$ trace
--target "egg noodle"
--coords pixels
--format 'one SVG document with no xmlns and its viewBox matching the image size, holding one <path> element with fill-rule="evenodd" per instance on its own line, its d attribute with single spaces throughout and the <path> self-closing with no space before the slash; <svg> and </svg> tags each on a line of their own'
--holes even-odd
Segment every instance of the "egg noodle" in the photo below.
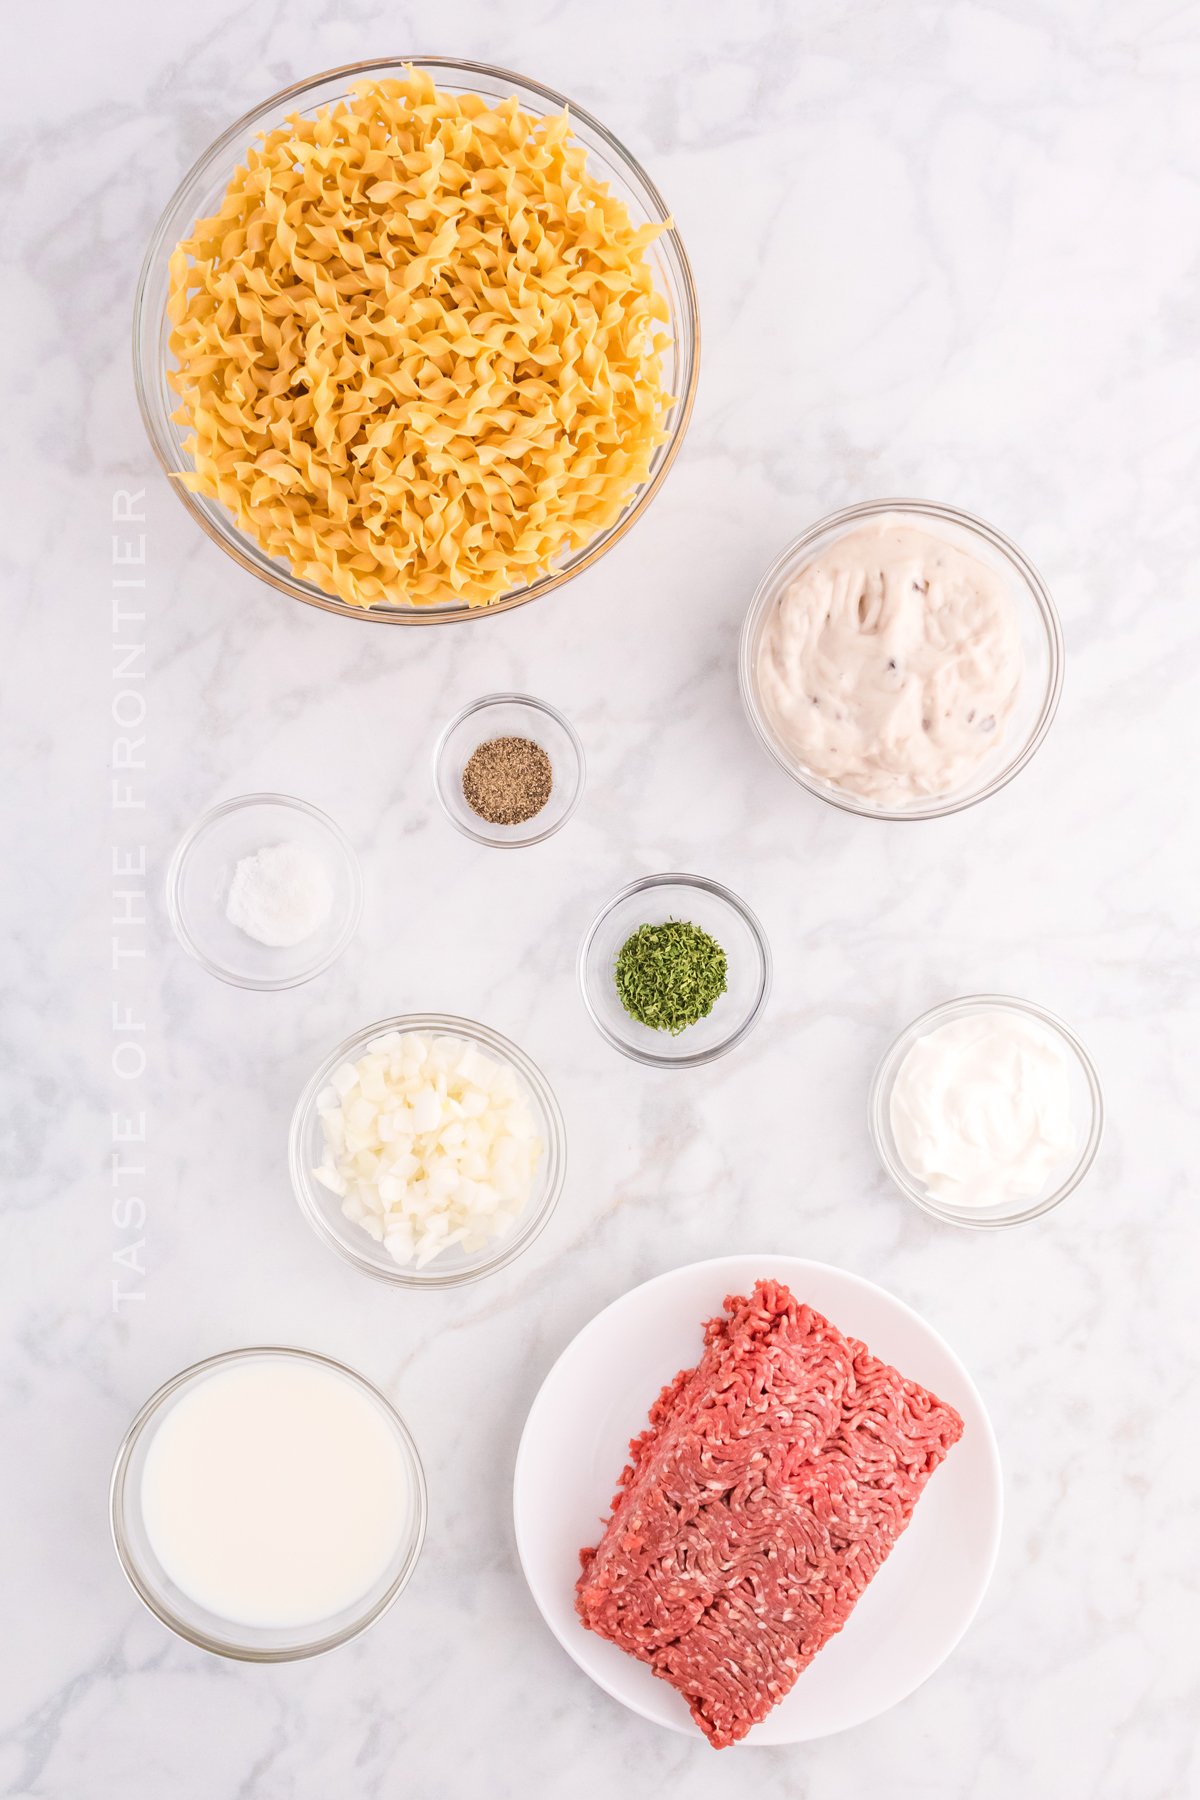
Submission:
<svg viewBox="0 0 1200 1800">
<path fill-rule="evenodd" d="M 644 251 L 665 226 L 633 226 L 625 205 L 587 172 L 585 151 L 571 140 L 568 113 L 536 119 L 511 98 L 491 107 L 478 95 L 441 93 L 426 73 L 409 69 L 404 79 L 360 83 L 348 100 L 265 133 L 236 172 L 215 215 L 198 222 L 170 258 L 171 380 L 194 469 L 179 479 L 229 509 L 243 533 L 301 577 L 352 606 L 486 604 L 538 577 L 615 522 L 648 473 L 671 406 L 660 372 L 668 314 Z"/>
</svg>

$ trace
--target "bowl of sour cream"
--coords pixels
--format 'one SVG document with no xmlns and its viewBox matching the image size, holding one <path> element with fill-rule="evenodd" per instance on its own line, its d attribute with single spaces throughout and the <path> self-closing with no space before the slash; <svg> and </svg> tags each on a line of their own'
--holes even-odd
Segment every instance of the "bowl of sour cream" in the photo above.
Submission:
<svg viewBox="0 0 1200 1800">
<path fill-rule="evenodd" d="M 1050 728 L 1061 695 L 1064 644 L 1057 613 L 1044 581 L 1018 547 L 993 527 L 953 507 L 908 498 L 857 504 L 818 522 L 789 544 L 761 580 L 748 610 L 741 638 L 739 674 L 743 703 L 758 740 L 780 767 L 808 790 L 846 811 L 894 821 L 931 818 L 962 810 L 1001 789 L 1028 763 Z"/>
<path fill-rule="evenodd" d="M 1083 1044 L 1059 1018 L 1032 1003 L 1007 996 L 981 995 L 947 1001 L 919 1017 L 891 1044 L 875 1075 L 869 1101 L 869 1129 L 881 1162 L 897 1187 L 928 1214 L 959 1225 L 984 1229 L 1021 1223 L 1052 1210 L 1079 1185 L 1095 1160 L 1103 1130 L 1103 1101 L 1096 1069 Z"/>
</svg>

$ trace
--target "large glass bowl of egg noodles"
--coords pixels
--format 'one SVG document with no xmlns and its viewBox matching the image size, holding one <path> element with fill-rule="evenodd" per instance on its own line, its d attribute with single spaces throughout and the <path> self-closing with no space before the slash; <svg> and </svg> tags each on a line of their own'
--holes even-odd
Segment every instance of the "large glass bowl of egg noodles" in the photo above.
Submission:
<svg viewBox="0 0 1200 1800">
<path fill-rule="evenodd" d="M 548 593 L 597 560 L 639 517 L 664 481 L 689 421 L 697 381 L 699 326 L 692 270 L 663 198 L 639 164 L 600 123 L 548 88 L 505 70 L 440 58 L 359 62 L 277 93 L 227 129 L 187 174 L 156 225 L 139 278 L 134 317 L 135 382 L 144 423 L 157 457 L 191 516 L 239 565 L 294 598 L 344 616 L 400 624 L 439 624 L 506 610 Z"/>
</svg>

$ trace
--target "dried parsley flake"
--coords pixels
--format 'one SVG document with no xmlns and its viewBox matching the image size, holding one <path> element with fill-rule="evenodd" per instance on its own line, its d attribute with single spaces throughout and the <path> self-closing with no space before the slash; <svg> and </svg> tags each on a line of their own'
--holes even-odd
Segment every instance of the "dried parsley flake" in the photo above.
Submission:
<svg viewBox="0 0 1200 1800">
<path fill-rule="evenodd" d="M 614 985 L 627 1014 L 647 1027 L 676 1035 L 708 1015 L 727 987 L 727 954 L 711 936 L 690 922 L 671 919 L 659 924 L 644 924 L 628 937 L 617 956 Z"/>
</svg>

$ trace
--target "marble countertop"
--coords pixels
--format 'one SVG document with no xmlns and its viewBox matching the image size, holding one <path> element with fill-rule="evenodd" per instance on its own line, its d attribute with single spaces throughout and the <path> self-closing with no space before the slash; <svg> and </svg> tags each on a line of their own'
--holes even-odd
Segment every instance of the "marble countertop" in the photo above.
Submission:
<svg viewBox="0 0 1200 1800">
<path fill-rule="evenodd" d="M 445 0 L 436 16 L 410 5 L 73 5 L 10 24 L 6 493 L 3 725 L 9 850 L 3 891 L 4 1443 L 3 1785 L 35 1800 L 301 1800 L 403 1794 L 426 1800 L 713 1797 L 750 1778 L 766 1800 L 852 1800 L 877 1791 L 936 1800 L 1158 1800 L 1200 1790 L 1196 1761 L 1195 1141 L 1197 610 L 1197 12 L 1162 0 L 895 4 Z M 644 162 L 676 211 L 699 287 L 705 344 L 693 427 L 648 516 L 602 563 L 543 603 L 464 629 L 410 632 L 355 625 L 291 604 L 232 565 L 194 527 L 152 462 L 131 395 L 127 325 L 136 270 L 153 221 L 184 169 L 222 127 L 270 91 L 325 66 L 414 48 L 520 68 L 594 110 Z M 514 1451 L 529 1401 L 557 1353 L 595 1310 L 644 1277 L 698 1257 L 767 1247 L 858 1270 L 920 1309 L 972 1368 L 994 1419 L 1006 1468 L 1006 1531 L 993 1587 L 959 1651 L 905 1704 L 858 1731 L 792 1750 L 744 1750 L 733 1764 L 623 1712 L 574 1667 L 540 1621 L 517 1568 L 508 1502 Z M 748 593 L 770 557 L 808 522 L 851 500 L 900 492 L 952 500 L 1007 530 L 1043 571 L 1064 618 L 1068 674 L 1058 723 L 1026 773 L 986 805 L 939 823 L 893 828 L 843 815 L 794 787 L 763 758 L 739 710 L 733 652 Z M 264 1340 L 302 1343 L 359 1366 L 396 1400 L 423 1450 L 432 1501 L 426 1553 L 402 1602 L 362 1641 L 316 1662 L 260 1669 L 216 1661 L 172 1638 L 130 1595 L 110 1548 L 105 1495 L 114 1446 L 143 1398 L 176 1369 L 216 1350 Z M 322 1248 L 291 1200 L 284 1150 L 292 1100 L 325 1047 L 376 1016 L 423 1007 L 478 1016 L 525 1045 L 556 1084 L 570 1133 L 569 1183 L 550 1229 L 501 1276 L 463 1291 L 413 1295 L 368 1284 Z M 889 1191 L 864 1132 L 866 1084 L 891 1035 L 938 998 L 987 989 L 1025 994 L 1069 1019 L 1099 1063 L 1110 1123 L 1093 1177 L 1052 1217 L 999 1235 L 940 1228 Z M 336 815 L 361 851 L 368 893 L 361 935 L 337 968 L 305 989 L 268 996 L 220 986 L 177 949 L 159 896 L 177 836 L 217 799 L 264 788 L 296 792 Z M 759 1031 L 730 1058 L 692 1073 L 647 1072 L 608 1049 L 581 1008 L 574 955 L 595 908 L 626 880 L 670 866 L 724 879 L 758 911 L 775 951 L 775 991 Z M 575 721 L 591 763 L 586 801 L 566 832 L 529 854 L 498 857 L 456 835 L 435 807 L 428 758 L 441 723 L 474 695 L 507 686 L 543 694 Z M 145 774 L 113 771 L 114 643 L 145 642 Z M 114 589 L 114 503 L 144 488 L 145 590 Z M 145 1117 L 144 1176 L 112 1186 L 113 1117 Z"/>
</svg>

